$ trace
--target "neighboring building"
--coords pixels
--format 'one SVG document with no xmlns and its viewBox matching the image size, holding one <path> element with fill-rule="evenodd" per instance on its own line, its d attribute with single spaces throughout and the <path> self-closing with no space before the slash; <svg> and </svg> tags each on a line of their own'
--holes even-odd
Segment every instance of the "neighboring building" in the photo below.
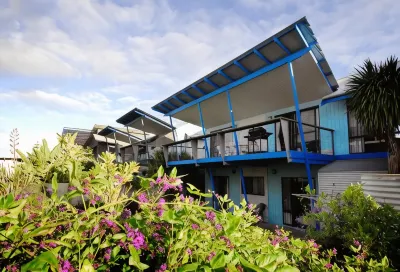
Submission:
<svg viewBox="0 0 400 272">
<path fill-rule="evenodd" d="M 304 187 L 308 184 L 313 188 L 326 188 L 332 181 L 326 173 L 330 171 L 329 166 L 345 160 L 346 169 L 343 173 L 350 171 L 356 165 L 355 171 L 362 172 L 366 168 L 359 165 L 366 159 L 370 165 L 371 160 L 386 158 L 385 147 L 381 140 L 367 136 L 358 122 L 347 113 L 344 88 L 346 79 L 337 81 L 305 17 L 296 22 L 175 94 L 155 105 L 153 109 L 168 116 L 202 127 L 203 134 L 165 145 L 164 154 L 169 167 L 178 166 L 203 172 L 205 189 L 210 189 L 221 195 L 228 193 L 230 198 L 238 204 L 243 197 L 253 204 L 264 203 L 268 206 L 263 218 L 273 224 L 297 226 L 295 219 L 304 212 L 303 204 L 293 194 L 304 193 Z M 381 171 L 385 166 L 379 166 L 375 171 Z"/>
<path fill-rule="evenodd" d="M 117 158 L 116 162 L 122 162 L 137 161 L 141 166 L 141 171 L 145 171 L 149 161 L 157 150 L 161 150 L 162 145 L 173 143 L 174 141 L 173 127 L 169 124 L 139 109 L 135 108 L 115 121 L 125 127 L 118 128 L 111 126 L 95 125 L 92 130 L 68 128 L 63 128 L 63 135 L 67 133 L 77 133 L 76 143 L 86 147 L 91 147 L 96 158 L 102 153 L 107 151 L 115 153 Z"/>
</svg>

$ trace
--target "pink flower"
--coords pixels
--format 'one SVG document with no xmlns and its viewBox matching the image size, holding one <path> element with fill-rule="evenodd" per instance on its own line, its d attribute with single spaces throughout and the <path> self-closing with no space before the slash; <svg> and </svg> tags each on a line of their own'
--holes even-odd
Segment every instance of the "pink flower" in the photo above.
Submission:
<svg viewBox="0 0 400 272">
<path fill-rule="evenodd" d="M 192 251 L 189 247 L 186 251 L 188 255 L 192 255 Z"/>
<path fill-rule="evenodd" d="M 325 265 L 325 268 L 330 269 L 334 266 L 333 265 L 329 263 Z"/>
<path fill-rule="evenodd" d="M 57 247 L 57 244 L 53 242 L 51 242 L 47 245 L 50 247 L 55 248 Z"/>
<path fill-rule="evenodd" d="M 213 250 L 209 255 L 208 254 L 207 261 L 208 259 L 209 263 L 216 254 Z"/>
<path fill-rule="evenodd" d="M 53 192 L 52 188 L 47 188 L 46 191 L 50 194 L 54 193 Z"/>
<path fill-rule="evenodd" d="M 166 271 L 167 267 L 167 266 L 164 262 L 164 264 L 162 264 L 158 270 L 155 271 L 157 272 L 162 272 Z"/>
<path fill-rule="evenodd" d="M 192 229 L 197 230 L 199 229 L 199 226 L 196 224 L 192 224 Z"/>
<path fill-rule="evenodd" d="M 141 193 L 138 197 L 139 202 L 143 203 L 147 203 L 148 201 L 146 193 Z"/>
<path fill-rule="evenodd" d="M 216 216 L 214 212 L 210 211 L 208 211 L 204 214 L 206 215 L 206 219 L 210 221 L 211 222 L 213 222 L 214 221 Z"/>
<path fill-rule="evenodd" d="M 335 249 L 334 247 L 332 253 L 333 251 L 333 255 L 336 255 L 337 253 L 336 247 Z"/>
<path fill-rule="evenodd" d="M 69 186 L 68 189 L 68 191 L 73 191 L 77 189 L 75 186 Z"/>
<path fill-rule="evenodd" d="M 95 199 L 91 199 L 90 202 L 91 205 L 95 205 L 96 204 L 96 200 Z"/>
<path fill-rule="evenodd" d="M 216 224 L 215 228 L 217 228 L 215 229 L 219 231 L 223 229 L 223 228 L 220 224 Z"/>
<path fill-rule="evenodd" d="M 359 246 L 362 244 L 357 240 L 354 240 L 354 245 L 358 247 Z"/>
<path fill-rule="evenodd" d="M 181 194 L 179 197 L 182 202 L 186 200 L 185 199 L 184 195 Z"/>
<path fill-rule="evenodd" d="M 90 192 L 89 188 L 88 187 L 84 187 L 83 190 L 84 195 L 88 195 Z"/>
</svg>

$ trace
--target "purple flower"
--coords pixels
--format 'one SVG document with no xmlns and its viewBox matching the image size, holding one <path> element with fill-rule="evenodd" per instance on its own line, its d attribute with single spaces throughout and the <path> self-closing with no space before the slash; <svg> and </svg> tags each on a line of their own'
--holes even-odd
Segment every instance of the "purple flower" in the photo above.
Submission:
<svg viewBox="0 0 400 272">
<path fill-rule="evenodd" d="M 207 261 L 208 259 L 209 263 L 216 254 L 213 250 L 209 255 L 208 254 Z"/>
<path fill-rule="evenodd" d="M 158 216 L 161 217 L 162 217 L 165 211 L 162 209 L 161 208 L 158 212 Z"/>
<path fill-rule="evenodd" d="M 109 261 L 111 256 L 111 248 L 107 248 L 104 256 L 105 261 Z"/>
<path fill-rule="evenodd" d="M 196 224 L 192 224 L 192 229 L 197 230 L 199 229 L 199 226 Z"/>
<path fill-rule="evenodd" d="M 165 249 L 164 248 L 159 246 L 157 249 L 160 253 L 164 253 L 165 251 Z"/>
<path fill-rule="evenodd" d="M 215 228 L 219 231 L 223 229 L 223 228 L 220 224 L 216 224 Z"/>
<path fill-rule="evenodd" d="M 45 190 L 50 194 L 54 193 L 53 192 L 52 187 L 51 189 L 50 187 Z"/>
<path fill-rule="evenodd" d="M 182 192 L 183 191 L 183 187 L 182 184 L 179 184 L 177 187 L 179 192 Z"/>
<path fill-rule="evenodd" d="M 184 195 L 181 194 L 179 197 L 182 202 L 186 200 L 185 199 Z"/>
<path fill-rule="evenodd" d="M 117 226 L 116 225 L 113 221 L 106 219 L 102 219 L 101 222 L 102 225 L 105 225 L 109 227 L 109 228 L 113 228 Z"/>
<path fill-rule="evenodd" d="M 328 269 L 330 269 L 334 266 L 332 264 L 328 263 L 324 266 L 324 267 Z"/>
<path fill-rule="evenodd" d="M 189 197 L 189 203 L 192 204 L 194 199 L 192 198 L 194 197 Z"/>
<path fill-rule="evenodd" d="M 162 236 L 158 233 L 153 233 L 153 235 L 152 235 L 155 240 L 158 241 L 162 241 L 163 240 Z"/>
<path fill-rule="evenodd" d="M 279 240 L 277 239 L 275 239 L 271 241 L 271 244 L 274 246 L 278 244 L 279 244 Z"/>
<path fill-rule="evenodd" d="M 139 202 L 143 203 L 147 203 L 148 201 L 146 193 L 141 193 L 138 197 Z"/>
<path fill-rule="evenodd" d="M 91 199 L 90 202 L 91 205 L 95 205 L 96 204 L 96 200 L 95 199 Z"/>
<path fill-rule="evenodd" d="M 73 268 L 69 261 L 67 260 L 61 260 L 60 263 L 60 268 L 62 268 L 58 271 L 65 272 L 69 272 L 72 268 L 73 270 Z"/>
<path fill-rule="evenodd" d="M 19 195 L 16 195 L 15 199 L 16 201 L 20 199 L 21 199 L 22 195 L 21 194 L 17 194 Z"/>
<path fill-rule="evenodd" d="M 124 225 L 126 229 L 127 233 L 127 238 L 130 239 L 133 245 L 136 249 L 142 249 L 147 247 L 144 236 L 138 229 L 134 229 L 129 226 L 129 224 L 125 223 Z"/>
<path fill-rule="evenodd" d="M 68 189 L 68 191 L 73 191 L 77 189 L 75 186 L 69 186 Z"/>
<path fill-rule="evenodd" d="M 333 248 L 333 251 L 332 251 L 335 256 L 337 253 L 337 252 L 336 248 Z"/>
<path fill-rule="evenodd" d="M 354 245 L 358 247 L 359 246 L 362 244 L 357 240 L 354 240 Z"/>
<path fill-rule="evenodd" d="M 57 244 L 53 242 L 51 242 L 47 245 L 52 248 L 56 248 L 57 246 Z"/>
<path fill-rule="evenodd" d="M 215 219 L 215 213 L 211 211 L 208 211 L 204 214 L 206 215 L 206 219 L 210 221 L 211 222 L 213 222 Z"/>
<path fill-rule="evenodd" d="M 158 184 L 162 182 L 161 176 L 160 178 L 159 176 L 156 180 L 157 185 Z"/>
<path fill-rule="evenodd" d="M 275 229 L 276 234 L 279 236 L 283 235 L 282 234 L 281 230 L 277 229 Z"/>
<path fill-rule="evenodd" d="M 189 247 L 186 251 L 188 255 L 192 255 L 192 251 Z"/>
<path fill-rule="evenodd" d="M 166 202 L 164 198 L 160 198 L 158 202 L 158 204 L 159 202 L 158 207 L 162 207 Z"/>
<path fill-rule="evenodd" d="M 121 217 L 124 221 L 125 220 L 131 217 L 131 213 L 132 214 L 130 210 L 128 209 L 124 209 L 122 213 L 121 212 Z"/>
<path fill-rule="evenodd" d="M 84 187 L 83 190 L 84 195 L 88 195 L 90 192 L 89 188 L 88 187 Z"/>
<path fill-rule="evenodd" d="M 94 201 L 98 201 L 96 202 L 101 201 L 101 197 L 97 195 L 96 195 L 94 199 L 96 200 Z"/>
<path fill-rule="evenodd" d="M 150 187 L 154 187 L 155 185 L 156 184 L 152 181 L 151 183 L 150 181 Z"/>
<path fill-rule="evenodd" d="M 64 205 L 59 205 L 58 208 L 58 210 L 62 212 L 66 211 L 66 206 Z"/>
<path fill-rule="evenodd" d="M 155 271 L 157 272 L 162 272 L 166 271 L 167 267 L 167 266 L 164 262 L 164 264 L 162 264 L 158 270 Z"/>
</svg>

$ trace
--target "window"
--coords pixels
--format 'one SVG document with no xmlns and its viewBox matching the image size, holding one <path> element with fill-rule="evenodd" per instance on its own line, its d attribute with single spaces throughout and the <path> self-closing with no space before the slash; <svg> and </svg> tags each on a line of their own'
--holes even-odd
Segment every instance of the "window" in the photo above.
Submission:
<svg viewBox="0 0 400 272">
<path fill-rule="evenodd" d="M 244 177 L 245 184 L 246 188 L 246 193 L 248 194 L 255 195 L 259 195 L 263 196 L 265 195 L 264 186 L 264 177 Z"/>
<path fill-rule="evenodd" d="M 301 121 L 308 125 L 303 125 L 303 129 L 306 145 L 308 152 L 316 153 L 320 153 L 320 140 L 319 129 L 313 126 L 319 126 L 319 111 L 318 107 L 303 110 L 300 112 L 301 116 Z M 292 120 L 296 120 L 296 122 L 290 122 L 288 127 L 289 133 L 289 150 L 296 150 L 301 151 L 301 140 L 297 125 L 296 112 L 291 112 L 275 117 L 284 117 Z M 276 141 L 277 151 L 282 151 L 287 150 L 285 146 L 282 129 L 279 122 L 275 126 L 277 136 Z"/>
<path fill-rule="evenodd" d="M 387 148 L 384 140 L 379 139 L 366 132 L 366 131 L 362 125 L 355 117 L 352 113 L 348 112 L 348 116 L 349 138 L 349 149 L 350 153 L 362 153 L 367 152 L 365 153 L 376 152 L 383 152 L 387 150 Z"/>
</svg>

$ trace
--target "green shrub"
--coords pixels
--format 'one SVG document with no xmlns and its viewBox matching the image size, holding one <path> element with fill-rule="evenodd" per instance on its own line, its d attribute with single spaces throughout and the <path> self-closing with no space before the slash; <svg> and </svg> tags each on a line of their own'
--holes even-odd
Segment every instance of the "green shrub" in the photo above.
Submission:
<svg viewBox="0 0 400 272">
<path fill-rule="evenodd" d="M 345 253 L 347 248 L 355 244 L 360 243 L 369 253 L 372 257 L 379 258 L 387 256 L 395 267 L 400 267 L 400 214 L 389 205 L 380 205 L 370 196 L 365 195 L 361 185 L 351 185 L 342 194 L 335 197 L 330 197 L 326 195 L 320 196 L 313 209 L 304 217 L 305 221 L 309 223 L 307 230 L 308 235 L 327 248 L 335 247 Z M 315 222 L 320 222 L 321 230 L 315 228 Z"/>
<path fill-rule="evenodd" d="M 254 226 L 258 219 L 253 214 L 253 207 L 249 206 L 243 201 L 240 206 L 235 205 L 227 196 L 217 196 L 222 206 L 228 208 L 215 211 L 206 202 L 213 194 L 201 192 L 191 185 L 187 188 L 190 193 L 199 196 L 196 200 L 182 195 L 182 182 L 174 168 L 168 177 L 161 166 L 153 178 L 140 177 L 136 182 L 140 183 L 139 189 L 132 190 L 133 173 L 138 172 L 139 166 L 135 163 L 115 164 L 115 154 L 104 153 L 90 170 L 81 169 L 82 162 L 73 161 L 73 167 L 68 170 L 70 189 L 66 195 L 57 197 L 58 173 L 52 173 L 52 191 L 48 197 L 40 192 L 33 194 L 26 193 L 17 195 L 6 193 L 0 194 L 0 265 L 1 271 L 99 271 L 235 271 L 344 271 L 391 271 L 386 256 L 377 261 L 368 257 L 368 249 L 363 247 L 350 247 L 351 252 L 343 263 L 336 263 L 337 250 L 321 250 L 320 246 L 312 240 L 304 240 L 291 238 L 289 233 L 277 228 L 274 233 Z M 70 204 L 70 200 L 79 196 L 84 204 L 80 210 Z M 138 205 L 138 209 L 130 210 L 125 207 L 131 203 Z"/>
</svg>

